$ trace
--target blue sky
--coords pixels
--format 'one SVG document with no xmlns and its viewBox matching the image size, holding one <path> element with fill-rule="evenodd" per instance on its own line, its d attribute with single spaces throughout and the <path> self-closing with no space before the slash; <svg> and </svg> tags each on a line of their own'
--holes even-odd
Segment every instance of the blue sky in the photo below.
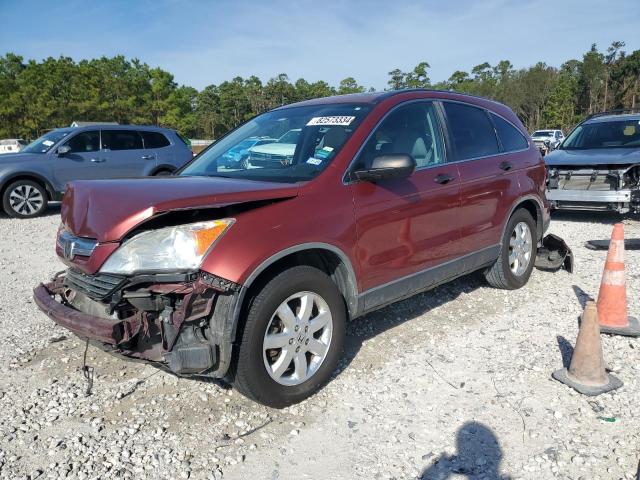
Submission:
<svg viewBox="0 0 640 480">
<path fill-rule="evenodd" d="M 258 75 L 263 81 L 280 73 L 287 73 L 291 79 L 324 80 L 335 85 L 344 77 L 354 76 L 359 83 L 381 89 L 386 86 L 387 72 L 395 68 L 409 70 L 424 59 L 431 64 L 431 81 L 445 80 L 456 69 L 470 71 L 473 66 L 486 61 L 492 64 L 507 58 L 517 67 L 526 67 L 540 60 L 557 67 L 567 59 L 580 57 L 595 42 L 603 51 L 614 40 L 626 41 L 626 51 L 640 49 L 640 0 L 622 0 L 606 3 L 589 0 L 488 0 L 484 1 L 350 0 L 263 0 L 259 1 L 225 0 L 100 0 L 0 0 L 0 55 L 10 51 L 33 59 L 64 55 L 77 59 L 122 54 L 130 58 L 136 57 L 153 66 L 159 66 L 174 74 L 177 82 L 199 88 L 238 76 Z"/>
</svg>

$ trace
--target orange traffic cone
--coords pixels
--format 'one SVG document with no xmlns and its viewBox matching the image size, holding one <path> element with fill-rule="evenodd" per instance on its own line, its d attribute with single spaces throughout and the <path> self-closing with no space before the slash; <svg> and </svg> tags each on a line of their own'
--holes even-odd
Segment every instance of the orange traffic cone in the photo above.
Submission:
<svg viewBox="0 0 640 480">
<path fill-rule="evenodd" d="M 629 336 L 640 336 L 640 324 L 635 318 L 628 316 L 624 264 L 624 256 L 625 252 L 623 224 L 618 222 L 614 227 L 612 234 L 598 297 L 597 306 L 601 332 Z"/>
<path fill-rule="evenodd" d="M 621 387 L 622 383 L 619 379 L 607 373 L 605 369 L 599 330 L 597 308 L 593 301 L 588 301 L 583 312 L 582 319 L 570 365 L 568 369 L 564 368 L 556 371 L 552 374 L 553 378 L 573 388 L 580 393 L 591 396 L 595 396 Z"/>
</svg>

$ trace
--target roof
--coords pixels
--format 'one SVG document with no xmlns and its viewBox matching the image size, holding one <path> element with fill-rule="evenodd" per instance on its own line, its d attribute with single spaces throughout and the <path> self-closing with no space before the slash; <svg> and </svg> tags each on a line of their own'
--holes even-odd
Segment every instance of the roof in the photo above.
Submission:
<svg viewBox="0 0 640 480">
<path fill-rule="evenodd" d="M 398 95 L 410 93 L 432 93 L 442 97 L 454 99 L 457 97 L 461 99 L 466 98 L 475 98 L 495 104 L 503 105 L 489 98 L 448 90 L 442 90 L 417 88 L 415 89 L 406 89 L 364 93 L 350 94 L 316 98 L 282 106 L 277 109 L 283 108 L 330 104 L 352 103 L 373 104 L 379 103 L 385 99 Z"/>
<path fill-rule="evenodd" d="M 71 127 L 80 127 L 98 125 L 118 125 L 118 122 L 104 122 L 84 121 L 73 121 L 70 126 Z"/>
<path fill-rule="evenodd" d="M 111 130 L 132 129 L 137 130 L 160 131 L 164 131 L 166 132 L 173 131 L 169 128 L 162 127 L 151 125 L 133 125 L 125 124 L 123 125 L 115 123 L 85 122 L 86 124 L 75 126 L 65 127 L 54 129 L 52 130 L 61 131 L 76 131 L 79 129 L 90 129 L 98 127 L 106 127 Z"/>
</svg>

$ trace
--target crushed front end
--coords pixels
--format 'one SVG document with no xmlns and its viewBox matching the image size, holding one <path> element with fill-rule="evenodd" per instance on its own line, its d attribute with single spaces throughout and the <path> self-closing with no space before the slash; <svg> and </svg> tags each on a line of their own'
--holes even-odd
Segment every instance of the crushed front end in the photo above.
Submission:
<svg viewBox="0 0 640 480">
<path fill-rule="evenodd" d="M 37 286 L 34 291 L 34 299 L 39 308 L 58 324 L 107 351 L 128 357 L 153 362 L 178 374 L 194 374 L 221 377 L 226 374 L 231 357 L 233 314 L 237 315 L 238 300 L 243 291 L 240 285 L 199 269 L 203 257 L 233 223 L 233 219 L 217 219 L 135 232 L 119 242 L 103 242 L 73 234 L 63 224 L 57 234 L 56 253 L 69 268 L 59 273 L 48 283 Z"/>
<path fill-rule="evenodd" d="M 104 274 L 89 275 L 72 268 L 60 273 L 49 283 L 40 285 L 34 289 L 34 298 L 39 308 L 58 324 L 106 351 L 159 364 L 179 374 L 198 374 L 223 377 L 228 363 L 230 343 L 224 332 L 230 304 L 234 302 L 241 287 L 228 281 L 204 272 L 173 274 L 153 274 L 128 277 Z"/>
<path fill-rule="evenodd" d="M 640 165 L 596 165 L 592 166 L 576 165 L 553 165 L 548 167 L 548 175 L 546 195 L 553 209 L 618 211 L 619 213 L 640 212 Z"/>
</svg>

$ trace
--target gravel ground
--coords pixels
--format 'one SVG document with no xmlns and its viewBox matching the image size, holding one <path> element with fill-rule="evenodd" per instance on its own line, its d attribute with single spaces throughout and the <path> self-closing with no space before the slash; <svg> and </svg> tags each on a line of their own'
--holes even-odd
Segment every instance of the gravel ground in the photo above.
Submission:
<svg viewBox="0 0 640 480">
<path fill-rule="evenodd" d="M 374 313 L 349 324 L 346 356 L 332 382 L 319 394 L 297 406 L 277 411 L 252 403 L 221 384 L 176 378 L 146 365 L 125 362 L 89 347 L 87 361 L 96 370 L 92 396 L 85 396 L 85 383 L 81 369 L 84 344 L 40 314 L 30 298 L 33 286 L 63 268 L 52 253 L 59 212 L 53 209 L 47 217 L 22 222 L 0 216 L 0 331 L 0 478 L 104 478 L 347 479 L 541 478 L 635 479 L 640 451 L 639 405 L 640 340 L 603 336 L 604 355 L 610 369 L 626 383 L 622 389 L 593 398 L 582 396 L 549 378 L 567 360 L 577 333 L 577 319 L 586 295 L 596 296 L 606 252 L 586 250 L 585 240 L 608 238 L 616 215 L 562 214 L 555 216 L 550 230 L 568 240 L 577 258 L 575 274 L 534 272 L 530 283 L 520 291 L 508 292 L 488 288 L 477 273 Z M 627 279 L 631 312 L 640 316 L 640 251 L 627 252 Z M 640 238 L 640 225 L 630 218 L 624 219 L 627 238 Z"/>
</svg>

